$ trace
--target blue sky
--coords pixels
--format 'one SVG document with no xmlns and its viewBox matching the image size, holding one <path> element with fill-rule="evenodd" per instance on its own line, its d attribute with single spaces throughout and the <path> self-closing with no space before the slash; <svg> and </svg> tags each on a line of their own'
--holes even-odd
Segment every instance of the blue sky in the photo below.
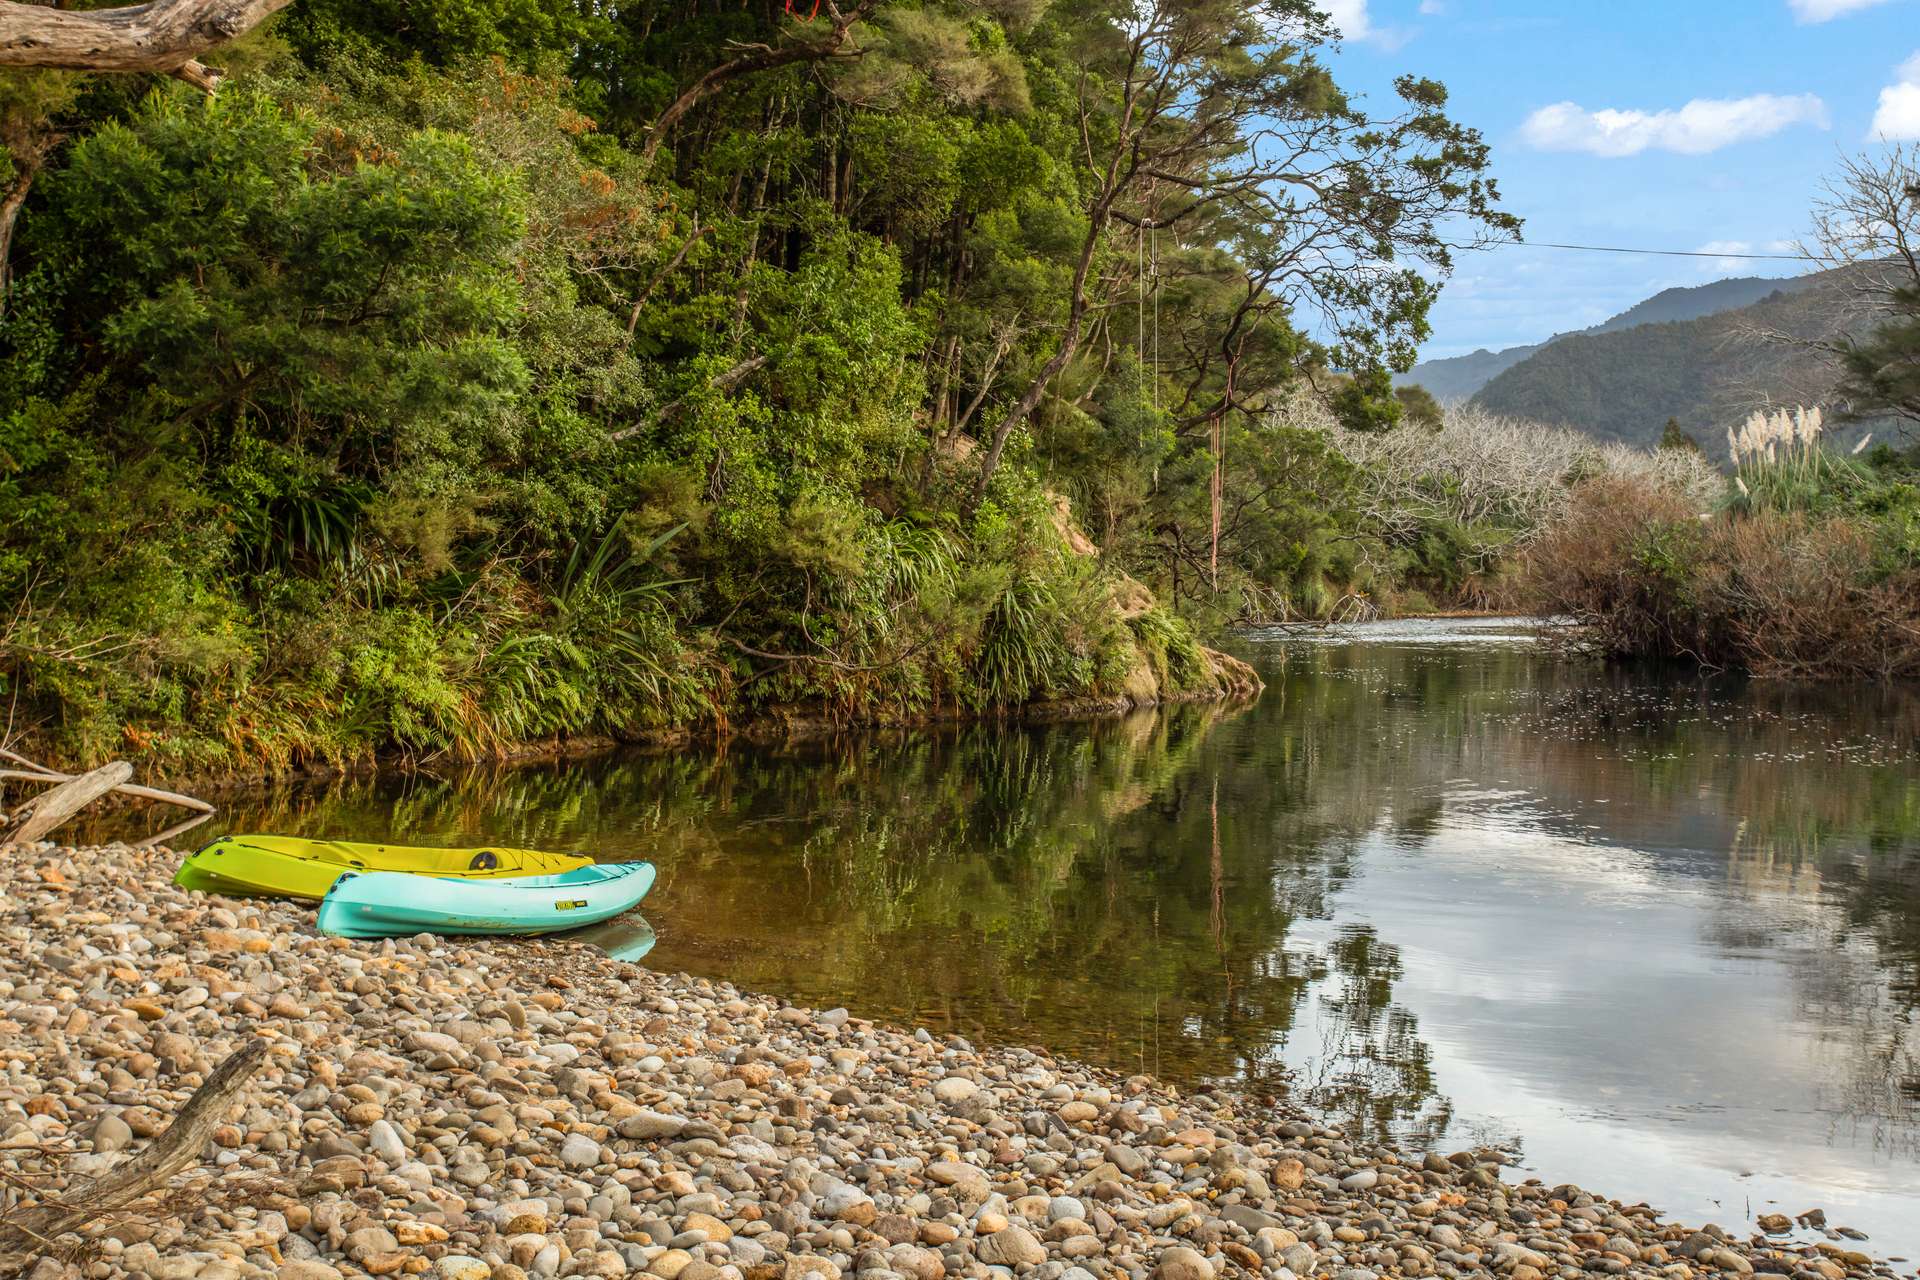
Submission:
<svg viewBox="0 0 1920 1280">
<path fill-rule="evenodd" d="M 1348 36 L 1335 64 L 1342 81 L 1385 109 L 1394 76 L 1407 71 L 1444 81 L 1455 117 L 1480 129 L 1489 140 L 1506 207 L 1526 219 L 1526 239 L 1667 249 L 1788 249 L 1807 230 L 1809 204 L 1843 153 L 1880 150 L 1884 139 L 1920 138 L 1920 0 L 1320 0 Z M 1796 264 L 1587 254 L 1509 247 L 1463 256 L 1434 313 L 1434 331 L 1422 358 L 1516 345 L 1596 323 L 1660 289 L 1735 275 L 1795 275 Z"/>
</svg>

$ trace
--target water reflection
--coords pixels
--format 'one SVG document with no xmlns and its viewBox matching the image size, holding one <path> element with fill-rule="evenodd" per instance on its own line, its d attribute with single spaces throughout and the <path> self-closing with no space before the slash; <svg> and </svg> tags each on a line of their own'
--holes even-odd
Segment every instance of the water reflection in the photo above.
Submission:
<svg viewBox="0 0 1920 1280">
<path fill-rule="evenodd" d="M 613 959 L 629 963 L 637 963 L 651 953 L 658 941 L 657 933 L 645 919 L 637 915 L 629 915 L 597 925 L 568 932 L 565 936 L 570 941 L 599 949 Z"/>
<path fill-rule="evenodd" d="M 1818 1206 L 1875 1234 L 1877 1248 L 1920 1251 L 1920 1059 L 1913 1044 L 1920 1002 L 1920 698 L 1909 691 L 1795 691 L 1569 662 L 1480 626 L 1254 641 L 1269 692 L 1248 710 L 1190 708 L 1093 724 L 962 727 L 761 749 L 649 754 L 442 778 L 346 780 L 242 798 L 229 821 L 308 834 L 576 847 L 654 859 L 662 874 L 647 907 L 661 934 L 647 962 L 980 1038 L 1038 1044 L 1119 1068 L 1290 1093 L 1353 1127 L 1450 1149 L 1480 1140 L 1509 1144 L 1550 1180 L 1590 1181 L 1699 1221 Z"/>
</svg>

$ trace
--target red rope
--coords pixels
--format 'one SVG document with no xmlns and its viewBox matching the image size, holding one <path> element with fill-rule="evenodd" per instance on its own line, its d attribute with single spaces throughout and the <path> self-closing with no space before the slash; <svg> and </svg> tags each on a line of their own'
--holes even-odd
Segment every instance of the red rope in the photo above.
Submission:
<svg viewBox="0 0 1920 1280">
<path fill-rule="evenodd" d="M 811 9 L 802 21 L 810 23 L 817 17 L 821 0 L 813 0 Z M 797 17 L 794 8 L 794 0 L 785 0 L 785 10 L 788 15 Z"/>
</svg>

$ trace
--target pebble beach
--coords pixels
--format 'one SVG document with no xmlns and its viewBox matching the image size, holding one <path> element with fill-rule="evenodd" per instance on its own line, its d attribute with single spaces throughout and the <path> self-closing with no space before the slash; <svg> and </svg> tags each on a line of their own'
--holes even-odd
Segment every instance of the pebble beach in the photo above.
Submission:
<svg viewBox="0 0 1920 1280">
<path fill-rule="evenodd" d="M 1625 1275 L 1683 1280 L 1764 1273 L 1807 1280 L 1910 1274 L 1818 1214 L 1723 1227 L 1669 1222 L 1622 1187 L 1607 1195 L 1520 1174 L 1498 1152 L 1398 1150 L 1226 1091 L 1194 1093 L 1057 1059 L 1034 1047 L 984 1047 L 618 961 L 576 941 L 433 938 L 354 943 L 317 934 L 311 904 L 219 898 L 174 889 L 175 852 L 43 845 L 0 848 L 0 1215 L 110 1170 L 150 1140 L 226 1056 L 253 1038 L 268 1041 L 268 1058 L 197 1168 L 155 1201 L 49 1243 L 27 1272 L 34 1277 L 332 1280 L 345 1276 L 424 1275 L 456 1280 L 634 1276 L 641 1280 L 1345 1280 L 1494 1274 L 1516 1280 Z"/>
</svg>

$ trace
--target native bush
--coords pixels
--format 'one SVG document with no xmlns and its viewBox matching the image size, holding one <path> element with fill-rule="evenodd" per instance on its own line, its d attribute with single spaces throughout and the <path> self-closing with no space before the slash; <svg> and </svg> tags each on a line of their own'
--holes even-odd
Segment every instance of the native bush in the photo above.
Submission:
<svg viewBox="0 0 1920 1280">
<path fill-rule="evenodd" d="M 585 257 L 577 200 L 533 202 L 519 170 L 468 137 L 402 122 L 376 104 L 331 102 L 339 123 L 269 96 L 266 84 L 205 102 L 159 93 L 80 140 L 45 189 L 23 244 L 29 263 L 4 323 L 6 338 L 59 335 L 32 370 L 12 369 L 0 494 L 8 516 L 0 570 L 25 605 L 0 650 L 0 674 L 29 707 L 58 707 L 65 751 L 96 752 L 119 724 L 140 724 L 153 749 L 190 765 L 226 751 L 270 763 L 359 757 L 382 747 L 469 754 L 542 725 L 556 731 L 698 714 L 671 620 L 624 597 L 594 612 L 596 633 L 572 645 L 583 712 L 527 707 L 489 728 L 472 708 L 512 700 L 474 687 L 479 654 L 495 628 L 471 590 L 503 553 L 538 562 L 551 539 L 592 522 L 606 501 L 605 479 L 585 471 L 605 448 L 604 426 L 582 441 L 580 405 L 632 403 L 604 374 L 579 378 L 606 342 L 566 316 L 611 318 L 577 304 L 570 273 Z M 525 92 L 519 126 L 467 131 L 493 144 L 538 132 L 572 145 L 552 106 Z M 531 634 L 566 640 L 544 625 L 555 609 L 523 608 Z M 645 633 L 647 667 L 626 640 Z"/>
<path fill-rule="evenodd" d="M 1142 611 L 1128 620 L 1134 637 L 1162 689 L 1180 691 L 1194 688 L 1211 673 L 1211 667 L 1191 631 L 1162 607 L 1156 606 Z"/>
<path fill-rule="evenodd" d="M 1131 658 L 1127 626 L 1109 606 L 1108 586 L 1093 563 L 1063 557 L 1053 573 L 1013 569 L 997 588 L 979 633 L 970 646 L 962 703 L 976 709 L 1081 693 L 1113 693 L 1124 680 Z"/>
<path fill-rule="evenodd" d="M 1601 475 L 1582 481 L 1572 492 L 1567 513 L 1527 550 L 1527 574 L 1538 611 L 1571 621 L 1600 647 L 1619 654 L 1685 653 L 1699 650 L 1701 620 L 1688 610 L 1680 594 L 1704 545 L 1702 521 L 1677 494 L 1633 476 Z"/>
<path fill-rule="evenodd" d="M 1767 677 L 1886 679 L 1920 674 L 1920 559 L 1888 565 L 1876 524 L 1855 515 L 1761 508 L 1696 515 L 1673 492 L 1619 476 L 1591 479 L 1577 488 L 1568 517 L 1530 548 L 1527 567 L 1538 607 L 1577 624 L 1579 638 L 1612 655 L 1685 658 Z"/>
<path fill-rule="evenodd" d="M 0 314 L 0 588 L 19 604 L 0 633 L 0 691 L 53 758 L 90 759 L 130 742 L 177 769 L 481 755 L 555 735 L 625 737 L 758 716 L 874 719 L 1115 693 L 1149 667 L 1168 690 L 1207 682 L 1198 627 L 1339 608 L 1412 575 L 1452 587 L 1480 529 L 1437 521 L 1399 547 L 1363 518 L 1361 469 L 1300 424 L 1268 421 L 1273 401 L 1313 382 L 1351 426 L 1430 418 L 1430 403 L 1390 393 L 1387 366 L 1409 364 L 1459 225 L 1505 237 L 1483 140 L 1447 117 L 1441 85 L 1404 77 L 1377 113 L 1337 90 L 1318 55 L 1333 33 L 1292 0 L 1299 38 L 1276 46 L 1238 10 L 1210 9 L 1144 28 L 1113 7 L 996 4 L 963 13 L 916 0 L 882 0 L 853 28 L 766 8 L 655 2 L 596 9 L 510 0 L 314 1 L 226 60 L 231 76 L 212 102 L 169 80 L 8 82 L 0 184 L 26 195 Z M 1299 207 L 1257 153 L 1278 137 L 1336 180 L 1328 198 Z M 1323 343 L 1292 323 L 1298 304 L 1337 318 Z"/>
</svg>

